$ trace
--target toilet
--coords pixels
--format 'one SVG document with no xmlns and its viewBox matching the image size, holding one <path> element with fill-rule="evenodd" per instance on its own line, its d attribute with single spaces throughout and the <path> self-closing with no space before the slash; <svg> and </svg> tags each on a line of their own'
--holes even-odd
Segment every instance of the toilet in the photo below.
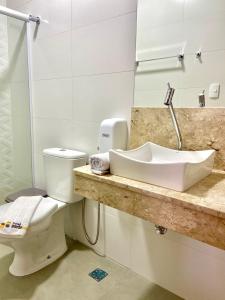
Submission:
<svg viewBox="0 0 225 300">
<path fill-rule="evenodd" d="M 85 165 L 87 161 L 87 154 L 79 151 L 57 148 L 44 149 L 43 152 L 47 197 L 41 201 L 33 216 L 29 227 L 26 234 L 23 238 L 10 238 L 0 237 L 0 243 L 8 246 L 14 249 L 15 253 L 13 261 L 9 269 L 11 274 L 17 276 L 24 276 L 35 272 L 43 268 L 56 260 L 64 254 L 67 250 L 67 246 L 65 238 L 64 225 L 64 212 L 66 207 L 82 199 L 81 197 L 73 192 L 74 181 L 73 170 L 74 168 Z M 6 210 L 11 203 L 0 206 L 0 210 Z"/>
</svg>

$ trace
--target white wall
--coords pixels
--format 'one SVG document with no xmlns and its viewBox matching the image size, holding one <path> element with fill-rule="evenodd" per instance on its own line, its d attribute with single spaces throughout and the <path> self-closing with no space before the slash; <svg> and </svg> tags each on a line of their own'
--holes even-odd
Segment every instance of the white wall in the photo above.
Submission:
<svg viewBox="0 0 225 300">
<path fill-rule="evenodd" d="M 37 37 L 34 43 L 34 110 L 35 132 L 35 170 L 37 186 L 44 187 L 43 174 L 43 166 L 41 152 L 43 148 L 56 146 L 77 148 L 91 153 L 96 151 L 98 130 L 100 121 L 104 118 L 118 116 L 129 118 L 133 99 L 136 17 L 136 0 L 72 0 L 60 0 L 35 0 L 29 1 L 23 0 L 11 0 L 8 4 L 15 5 L 20 10 L 39 14 L 50 21 L 49 25 L 41 24 Z M 107 256 L 124 265 L 164 287 L 190 300 L 223 300 L 225 292 L 224 280 L 225 276 L 225 252 L 171 232 L 162 237 L 155 234 L 152 224 L 105 206 L 102 210 L 102 222 L 100 240 L 96 250 L 105 251 Z M 79 203 L 70 213 L 73 219 L 70 230 L 74 237 L 85 243 L 85 240 L 81 226 L 81 204 Z M 87 206 L 87 226 L 92 238 L 94 235 L 97 212 L 97 204 L 90 200 Z"/>
<path fill-rule="evenodd" d="M 139 70 L 143 69 L 149 71 L 144 73 L 138 73 L 135 82 L 135 106 L 162 106 L 167 88 L 166 84 L 169 80 L 176 90 L 174 97 L 174 104 L 179 107 L 198 107 L 198 95 L 205 88 L 207 106 L 225 106 L 225 36 L 224 32 L 225 24 L 225 1 L 219 0 L 139 0 L 137 42 L 137 51 L 147 51 L 147 58 L 152 57 L 164 57 L 178 54 L 182 47 L 185 55 L 182 69 L 180 63 L 177 63 L 177 59 L 168 59 L 140 65 Z M 214 82 L 219 82 L 221 85 L 220 95 L 219 99 L 209 99 L 208 95 L 209 85 Z M 202 52 L 202 61 L 196 59 L 195 54 L 200 48 Z"/>
</svg>

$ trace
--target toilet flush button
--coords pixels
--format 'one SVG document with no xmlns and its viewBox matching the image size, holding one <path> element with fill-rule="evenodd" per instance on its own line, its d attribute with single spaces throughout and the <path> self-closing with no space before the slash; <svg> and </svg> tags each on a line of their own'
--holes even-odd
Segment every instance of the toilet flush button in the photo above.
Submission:
<svg viewBox="0 0 225 300">
<path fill-rule="evenodd" d="M 211 85 L 210 83 L 209 92 L 209 98 L 211 99 L 215 99 L 219 98 L 220 86 L 220 84 L 218 83 L 212 83 Z"/>
</svg>

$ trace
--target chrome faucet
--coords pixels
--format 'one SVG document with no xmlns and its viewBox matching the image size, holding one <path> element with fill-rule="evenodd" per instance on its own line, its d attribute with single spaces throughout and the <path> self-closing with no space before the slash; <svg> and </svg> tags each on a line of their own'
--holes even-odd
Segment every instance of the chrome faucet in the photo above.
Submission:
<svg viewBox="0 0 225 300">
<path fill-rule="evenodd" d="M 199 107 L 205 107 L 205 90 L 203 90 L 202 93 L 200 93 L 198 97 L 199 97 Z"/>
<path fill-rule="evenodd" d="M 172 104 L 173 94 L 174 96 L 175 89 L 170 86 L 170 83 L 167 83 L 168 87 L 167 93 L 164 101 L 164 104 L 168 106 Z"/>
<path fill-rule="evenodd" d="M 175 90 L 175 89 L 171 87 L 169 83 L 168 84 L 168 88 L 167 93 L 165 98 L 164 103 L 169 108 L 172 120 L 175 130 L 177 138 L 177 149 L 180 150 L 182 149 L 182 138 L 178 123 L 175 112 L 173 106 L 172 101 Z"/>
</svg>

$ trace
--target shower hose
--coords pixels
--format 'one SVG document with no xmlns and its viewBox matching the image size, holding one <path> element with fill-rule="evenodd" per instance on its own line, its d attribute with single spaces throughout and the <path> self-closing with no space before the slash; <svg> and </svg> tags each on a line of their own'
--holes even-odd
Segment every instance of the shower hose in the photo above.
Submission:
<svg viewBox="0 0 225 300">
<path fill-rule="evenodd" d="M 89 244 L 94 245 L 98 242 L 100 229 L 100 201 L 98 201 L 98 207 L 97 224 L 97 230 L 95 239 L 92 241 L 88 233 L 87 234 L 86 223 L 85 217 L 86 205 L 86 199 L 85 197 L 82 201 L 82 224 L 84 232 L 86 238 L 89 243 Z"/>
</svg>

